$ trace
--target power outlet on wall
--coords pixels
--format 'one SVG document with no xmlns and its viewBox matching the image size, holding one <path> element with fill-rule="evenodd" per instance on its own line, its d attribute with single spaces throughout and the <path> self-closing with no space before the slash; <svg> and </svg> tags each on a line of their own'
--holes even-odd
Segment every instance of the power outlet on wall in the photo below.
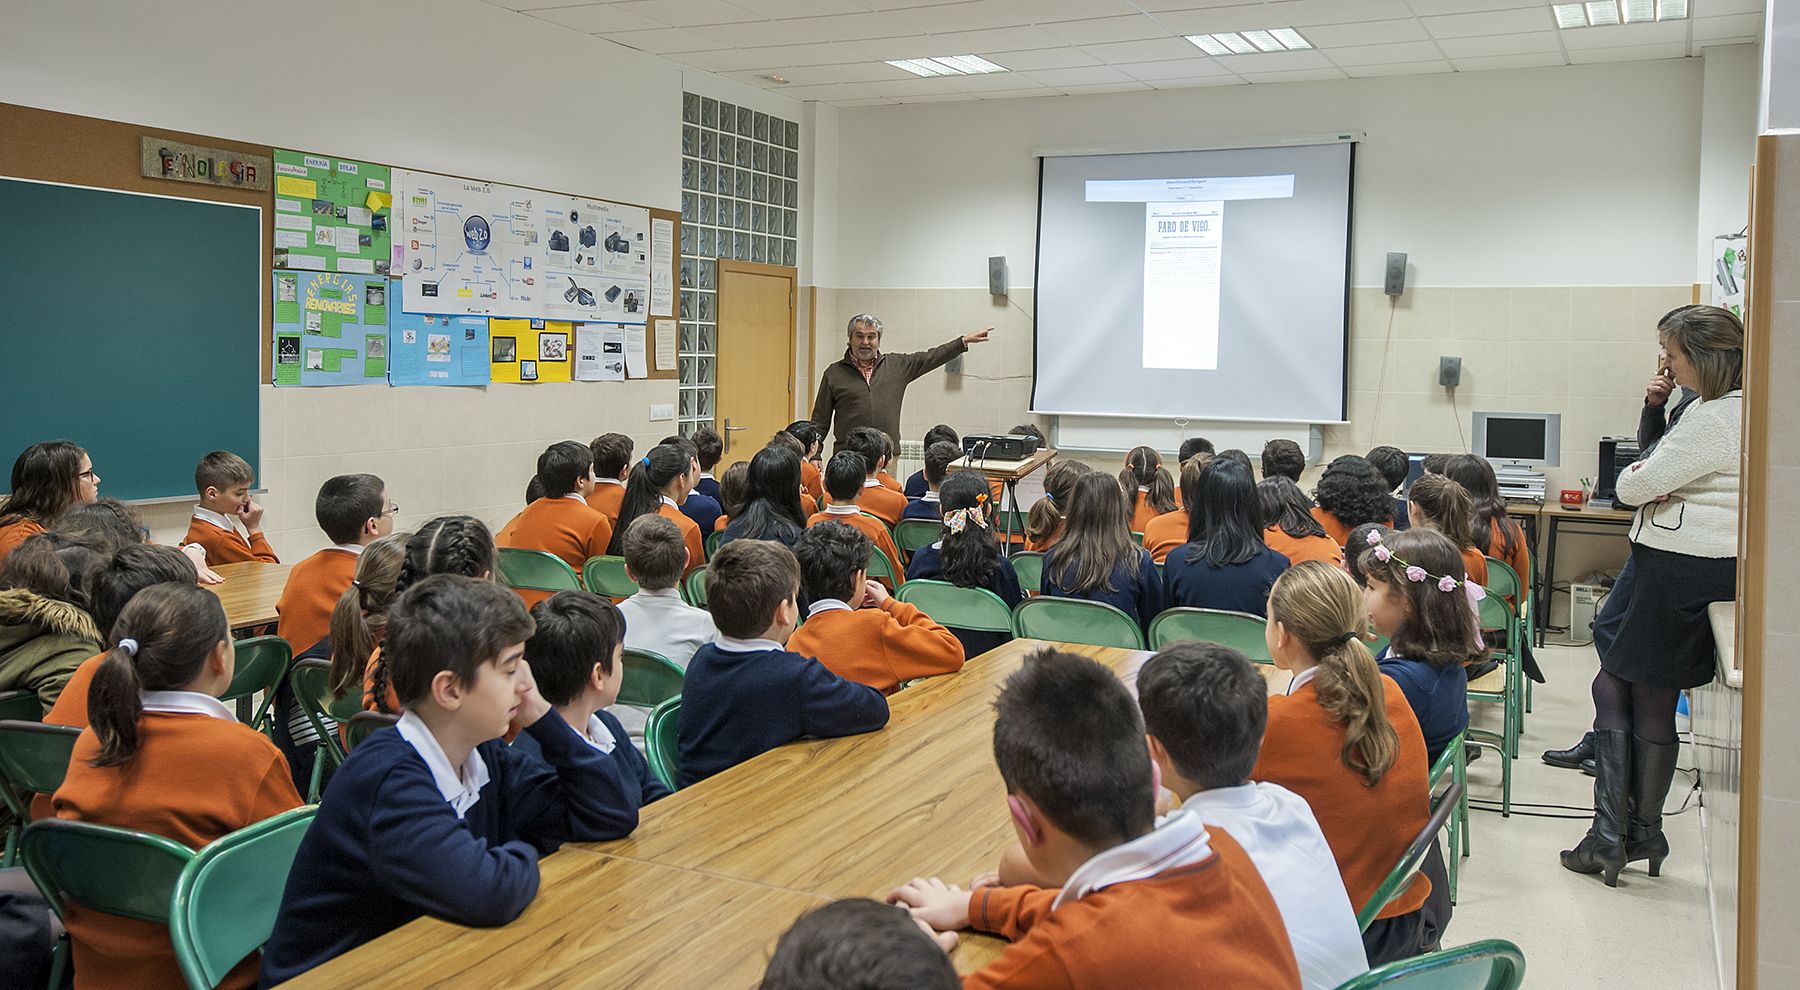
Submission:
<svg viewBox="0 0 1800 990">
<path fill-rule="evenodd" d="M 649 404 L 648 420 L 652 422 L 668 421 L 674 419 L 674 404 Z"/>
</svg>

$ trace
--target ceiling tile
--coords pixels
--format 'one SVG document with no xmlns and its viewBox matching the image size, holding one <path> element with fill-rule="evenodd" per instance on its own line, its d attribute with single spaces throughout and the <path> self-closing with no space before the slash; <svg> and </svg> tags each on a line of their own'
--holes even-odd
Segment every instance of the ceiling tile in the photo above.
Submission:
<svg viewBox="0 0 1800 990">
<path fill-rule="evenodd" d="M 654 30 L 623 32 L 609 32 L 604 36 L 609 40 L 637 50 L 662 55 L 721 49 L 722 45 L 699 35 L 678 28 L 667 28 Z"/>
<path fill-rule="evenodd" d="M 1132 81 L 1133 80 L 1118 68 L 1102 65 L 1096 66 L 1064 69 L 1042 70 L 1026 74 L 1031 78 L 1043 84 L 1053 86 L 1116 83 Z"/>
<path fill-rule="evenodd" d="M 1658 44 L 1686 43 L 1689 25 L 1686 20 L 1648 23 L 1569 30 L 1561 32 L 1563 44 L 1572 54 L 1578 50 L 1630 47 Z"/>
<path fill-rule="evenodd" d="M 1344 73 L 1337 69 L 1316 69 L 1308 70 L 1249 73 L 1238 73 L 1242 78 L 1253 83 L 1278 83 L 1340 80 L 1346 78 Z"/>
<path fill-rule="evenodd" d="M 901 97 L 898 102 L 902 104 L 911 104 L 961 102 L 975 101 L 979 97 L 966 93 L 947 93 L 918 96 Z"/>
<path fill-rule="evenodd" d="M 698 25 L 736 23 L 763 19 L 758 14 L 723 0 L 631 0 L 613 5 L 622 11 L 643 16 L 673 27 L 690 27 Z"/>
<path fill-rule="evenodd" d="M 1366 66 L 1388 63 L 1400 63 L 1443 59 L 1443 54 L 1435 43 L 1428 40 L 1402 43 L 1336 48 L 1327 51 L 1326 56 L 1339 67 Z"/>
<path fill-rule="evenodd" d="M 1059 96 L 1062 94 L 1052 87 L 1036 87 L 1038 88 L 1012 90 L 979 94 L 980 98 L 986 100 L 994 100 Z"/>
<path fill-rule="evenodd" d="M 581 6 L 574 6 L 527 12 L 530 16 L 587 33 L 660 29 L 669 25 L 644 16 L 627 12 L 612 4 L 589 4 Z"/>
<path fill-rule="evenodd" d="M 1693 20 L 1693 39 L 1697 41 L 1758 35 L 1764 26 L 1764 18 L 1762 14 L 1750 13 L 1711 17 L 1701 17 Z"/>
<path fill-rule="evenodd" d="M 1083 50 L 1108 64 L 1155 61 L 1188 57 L 1205 57 L 1201 51 L 1183 38 L 1170 37 L 1159 39 L 1083 46 Z"/>
<path fill-rule="evenodd" d="M 788 18 L 811 17 L 866 12 L 866 6 L 854 0 L 730 0 L 736 5 L 768 18 Z"/>
<path fill-rule="evenodd" d="M 984 54 L 992 52 L 1039 49 L 1058 46 L 1059 40 L 1041 28 L 1024 26 L 934 35 L 932 41 L 939 46 L 936 54 Z"/>
<path fill-rule="evenodd" d="M 1273 21 L 1268 26 L 1285 26 L 1304 27 L 1308 25 L 1346 23 L 1411 16 L 1413 12 L 1404 0 L 1285 0 L 1266 4 Z"/>
<path fill-rule="evenodd" d="M 702 70 L 719 73 L 748 70 L 785 67 L 777 63 L 771 63 L 767 57 L 755 49 L 735 50 L 724 50 L 693 52 L 670 56 L 675 60 Z"/>
<path fill-rule="evenodd" d="M 1015 71 L 1027 71 L 1075 67 L 1100 64 L 1099 60 L 1078 49 L 1070 47 L 1005 53 L 1006 67 Z"/>
<path fill-rule="evenodd" d="M 1562 51 L 1557 32 L 1536 32 L 1534 33 L 1501 35 L 1442 40 L 1438 43 L 1445 53 L 1453 59 L 1534 53 L 1556 53 L 1560 58 Z"/>
<path fill-rule="evenodd" d="M 522 12 L 561 7 L 589 5 L 595 4 L 596 0 L 485 0 L 495 6 Z"/>
<path fill-rule="evenodd" d="M 1211 9 L 1241 6 L 1260 6 L 1259 0 L 1133 0 L 1134 5 L 1145 11 L 1160 14 L 1164 12 L 1198 9 Z"/>
<path fill-rule="evenodd" d="M 920 33 L 903 23 L 880 13 L 863 12 L 851 14 L 783 20 L 775 23 L 790 25 L 812 37 L 827 41 L 851 41 L 915 36 Z"/>
<path fill-rule="evenodd" d="M 1448 73 L 1453 71 L 1451 64 L 1446 60 L 1439 59 L 1429 61 L 1353 66 L 1344 67 L 1346 74 L 1353 78 L 1406 75 Z"/>
<path fill-rule="evenodd" d="M 1010 15 L 1007 24 L 1044 24 L 1077 20 L 1138 15 L 1138 8 L 1128 0 L 983 0 L 982 6 Z"/>
<path fill-rule="evenodd" d="M 1693 13 L 1697 16 L 1707 17 L 1730 14 L 1747 13 L 1755 13 L 1760 17 L 1765 9 L 1764 0 L 1700 0 L 1694 6 Z"/>
<path fill-rule="evenodd" d="M 1566 65 L 1566 60 L 1563 54 L 1559 51 L 1553 52 L 1511 54 L 1455 58 L 1451 61 L 1458 71 L 1479 71 L 1484 70 L 1555 66 Z"/>
<path fill-rule="evenodd" d="M 1153 88 L 1159 90 L 1173 90 L 1206 87 L 1244 85 L 1247 81 L 1237 76 L 1228 74 L 1219 76 L 1158 80 L 1150 83 Z"/>
<path fill-rule="evenodd" d="M 1687 56 L 1686 42 L 1603 48 L 1570 51 L 1569 58 L 1573 64 L 1661 59 L 1683 58 Z"/>
<path fill-rule="evenodd" d="M 1329 48 L 1426 40 L 1430 37 L 1418 20 L 1411 18 L 1331 25 L 1310 26 L 1302 32 L 1307 39 L 1320 48 Z"/>
<path fill-rule="evenodd" d="M 1038 85 L 1040 81 L 1034 78 L 1042 73 L 1009 73 L 980 74 L 956 77 L 947 77 L 946 84 L 959 91 L 978 93 L 1015 89 Z M 1066 69 L 1064 70 L 1047 70 L 1064 72 L 1087 71 L 1080 69 Z M 1092 69 L 1104 69 L 1104 66 L 1096 66 Z"/>
<path fill-rule="evenodd" d="M 1129 64 L 1119 68 L 1133 78 L 1155 83 L 1165 80 L 1211 77 L 1231 74 L 1229 70 L 1217 64 L 1216 59 L 1200 58 Z"/>
<path fill-rule="evenodd" d="M 1184 35 L 1288 26 L 1279 22 L 1267 7 L 1259 5 L 1238 5 L 1227 7 L 1161 12 L 1154 14 L 1156 20 L 1174 33 Z"/>
<path fill-rule="evenodd" d="M 1252 72 L 1263 73 L 1286 71 L 1333 68 L 1326 56 L 1316 51 L 1301 51 L 1247 55 L 1237 55 L 1217 57 L 1211 60 L 1224 68 L 1241 75 Z"/>
<path fill-rule="evenodd" d="M 1133 81 L 1133 82 L 1091 85 L 1057 87 L 1064 93 L 1068 95 L 1086 95 L 1125 92 L 1148 91 L 1153 88 L 1146 83 Z"/>
<path fill-rule="evenodd" d="M 759 21 L 736 24 L 695 26 L 689 29 L 694 33 L 727 46 L 747 48 L 817 42 L 824 40 L 807 33 L 802 26 L 805 22 L 771 21 Z"/>
<path fill-rule="evenodd" d="M 1040 25 L 1047 32 L 1065 42 L 1077 45 L 1130 41 L 1169 36 L 1171 32 L 1151 18 L 1140 13 L 1127 16 L 1079 20 Z"/>
<path fill-rule="evenodd" d="M 861 5 L 869 9 L 887 11 L 927 6 L 942 5 L 948 2 L 975 2 L 975 0 L 860 0 Z"/>
<path fill-rule="evenodd" d="M 860 53 L 843 45 L 817 43 L 741 49 L 747 54 L 762 57 L 762 66 L 802 66 L 838 64 L 871 61 Z"/>
<path fill-rule="evenodd" d="M 898 105 L 897 101 L 884 98 L 871 98 L 867 99 L 843 100 L 833 100 L 823 101 L 840 108 L 855 108 Z"/>
<path fill-rule="evenodd" d="M 1529 8 L 1545 6 L 1548 0 L 1408 0 L 1414 12 L 1421 17 L 1452 14 L 1489 11 L 1513 8 Z"/>
<path fill-rule="evenodd" d="M 1422 18 L 1424 24 L 1434 37 L 1441 39 L 1550 30 L 1556 26 L 1547 3 L 1532 8 L 1448 15 Z"/>
<path fill-rule="evenodd" d="M 952 3 L 893 10 L 887 14 L 917 31 L 925 33 L 950 33 L 1016 26 L 1022 23 L 1029 23 L 1029 18 L 1021 18 L 1016 10 L 1002 10 L 996 5 L 986 3 Z"/>
<path fill-rule="evenodd" d="M 882 62 L 861 62 L 844 64 L 782 68 L 776 73 L 788 79 L 793 87 L 917 78 L 903 70 Z M 726 73 L 726 76 L 759 85 L 766 83 L 755 81 L 756 71 Z"/>
</svg>

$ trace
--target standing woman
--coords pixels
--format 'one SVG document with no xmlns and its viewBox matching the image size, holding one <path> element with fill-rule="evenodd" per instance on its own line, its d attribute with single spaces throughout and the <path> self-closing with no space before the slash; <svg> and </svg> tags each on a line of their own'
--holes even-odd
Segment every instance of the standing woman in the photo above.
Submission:
<svg viewBox="0 0 1800 990">
<path fill-rule="evenodd" d="M 4 559 L 18 544 L 54 525 L 65 510 L 74 505 L 95 502 L 101 478 L 94 472 L 89 454 L 70 441 L 50 441 L 32 445 L 19 455 L 12 468 L 9 493 L 4 503 L 0 503 L 0 559 Z"/>
<path fill-rule="evenodd" d="M 1646 858 L 1653 877 L 1670 849 L 1660 821 L 1679 753 L 1675 713 L 1680 690 L 1708 684 L 1715 675 L 1714 646 L 1706 605 L 1734 599 L 1741 426 L 1743 326 L 1729 311 L 1713 306 L 1686 306 L 1665 314 L 1658 326 L 1663 368 L 1675 383 L 1700 395 L 1649 454 L 1617 479 L 1618 498 L 1638 506 L 1630 532 L 1633 581 L 1616 637 L 1600 651 L 1601 668 L 1591 688 L 1595 704 L 1595 818 L 1585 838 L 1560 856 L 1565 867 L 1578 873 L 1600 873 L 1611 887 L 1626 863 Z"/>
</svg>

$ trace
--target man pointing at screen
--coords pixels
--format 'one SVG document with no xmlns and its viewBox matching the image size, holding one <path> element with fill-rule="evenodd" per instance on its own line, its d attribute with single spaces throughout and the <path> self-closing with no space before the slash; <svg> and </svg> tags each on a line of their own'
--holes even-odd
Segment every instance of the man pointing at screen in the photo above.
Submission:
<svg viewBox="0 0 1800 990">
<path fill-rule="evenodd" d="M 965 352 L 969 345 L 987 341 L 992 327 L 966 334 L 926 351 L 900 354 L 881 354 L 882 323 L 874 315 L 860 314 L 851 318 L 847 327 L 848 345 L 845 357 L 824 369 L 811 419 L 840 445 L 852 429 L 863 426 L 877 428 L 898 442 L 902 401 L 908 384 Z"/>
</svg>

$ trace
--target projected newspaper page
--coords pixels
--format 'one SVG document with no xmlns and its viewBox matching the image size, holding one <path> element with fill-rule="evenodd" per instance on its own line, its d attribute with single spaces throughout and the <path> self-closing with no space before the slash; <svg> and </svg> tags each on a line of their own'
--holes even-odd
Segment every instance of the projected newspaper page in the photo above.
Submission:
<svg viewBox="0 0 1800 990">
<path fill-rule="evenodd" d="M 1218 364 L 1220 277 L 1223 240 L 1223 202 L 1146 203 L 1144 267 L 1143 367 L 1148 368 L 1179 368 L 1216 371 Z"/>
</svg>

